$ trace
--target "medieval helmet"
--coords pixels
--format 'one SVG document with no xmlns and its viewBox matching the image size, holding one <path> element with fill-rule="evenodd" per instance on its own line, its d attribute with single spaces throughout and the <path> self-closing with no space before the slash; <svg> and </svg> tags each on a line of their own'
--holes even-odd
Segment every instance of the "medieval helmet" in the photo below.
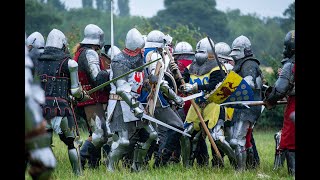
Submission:
<svg viewBox="0 0 320 180">
<path fill-rule="evenodd" d="M 61 49 L 68 46 L 67 40 L 65 36 L 61 31 L 57 29 L 53 29 L 53 31 L 52 29 L 48 35 L 45 47 L 55 47 Z"/>
<path fill-rule="evenodd" d="M 131 28 L 133 29 L 129 30 L 126 36 L 125 43 L 126 48 L 133 51 L 139 48 L 140 49 L 142 49 L 144 46 L 145 45 L 144 40 L 141 34 L 136 28 Z"/>
<path fill-rule="evenodd" d="M 26 46 L 33 46 L 33 47 L 38 49 L 43 48 L 44 48 L 45 44 L 44 37 L 38 32 L 33 32 L 32 34 L 27 37 L 26 42 Z"/>
<path fill-rule="evenodd" d="M 291 58 L 295 53 L 295 30 L 290 30 L 292 31 L 289 31 L 286 35 L 284 39 L 284 45 L 283 56 L 286 58 Z"/>
<path fill-rule="evenodd" d="M 208 40 L 208 38 L 204 38 L 202 39 L 197 43 L 196 48 L 196 53 L 201 52 L 203 52 L 213 54 L 213 51 Z M 210 39 L 211 42 L 214 47 L 214 41 L 213 43 L 212 39 Z"/>
<path fill-rule="evenodd" d="M 82 44 L 89 44 L 101 46 L 99 47 L 102 48 L 104 44 L 104 33 L 102 29 L 96 25 L 92 24 L 89 24 L 85 27 L 84 32 L 84 39 L 79 43 Z"/>
<path fill-rule="evenodd" d="M 196 47 L 196 51 L 195 58 L 197 64 L 202 65 L 208 58 L 213 57 L 213 51 L 210 44 L 208 40 L 208 38 L 203 38 L 197 43 Z M 210 39 L 211 42 L 214 47 L 214 42 Z"/>
<path fill-rule="evenodd" d="M 110 60 L 111 58 L 111 45 L 105 45 L 102 49 L 102 54 L 106 55 Z M 121 51 L 118 47 L 114 45 L 112 49 L 113 49 L 113 54 L 114 56 L 120 53 Z"/>
<path fill-rule="evenodd" d="M 223 42 L 220 42 L 216 44 L 215 47 L 215 51 L 219 59 L 220 58 L 226 60 L 232 61 L 233 59 L 228 55 L 231 53 L 231 49 L 229 45 L 227 43 Z"/>
<path fill-rule="evenodd" d="M 249 39 L 245 36 L 241 35 L 234 40 L 232 44 L 232 50 L 230 54 L 228 55 L 231 56 L 234 60 L 238 60 L 243 58 L 249 56 L 253 55 L 251 48 L 251 43 Z"/>
<path fill-rule="evenodd" d="M 195 54 L 192 47 L 188 42 L 183 41 L 178 43 L 177 43 L 173 51 L 173 55 L 180 54 Z"/>
<path fill-rule="evenodd" d="M 154 30 L 148 33 L 147 38 L 145 47 L 147 48 L 152 47 L 163 47 L 165 36 L 163 32 L 162 34 L 162 32 L 158 30 Z"/>
</svg>

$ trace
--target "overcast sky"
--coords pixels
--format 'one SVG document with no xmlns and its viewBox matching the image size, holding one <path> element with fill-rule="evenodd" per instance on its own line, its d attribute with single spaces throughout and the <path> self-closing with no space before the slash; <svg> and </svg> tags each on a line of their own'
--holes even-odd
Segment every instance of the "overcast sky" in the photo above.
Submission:
<svg viewBox="0 0 320 180">
<path fill-rule="evenodd" d="M 243 14 L 254 13 L 262 17 L 272 17 L 276 16 L 283 17 L 282 12 L 295 0 L 216 0 L 217 5 L 216 8 L 220 10 L 225 11 L 228 9 L 239 9 Z M 131 15 L 135 15 L 139 16 L 150 17 L 156 15 L 157 11 L 164 9 L 163 0 L 129 0 L 130 12 Z M 79 8 L 82 4 L 82 0 L 61 0 L 63 3 L 64 1 L 67 8 Z M 114 0 L 115 3 L 118 0 Z"/>
</svg>

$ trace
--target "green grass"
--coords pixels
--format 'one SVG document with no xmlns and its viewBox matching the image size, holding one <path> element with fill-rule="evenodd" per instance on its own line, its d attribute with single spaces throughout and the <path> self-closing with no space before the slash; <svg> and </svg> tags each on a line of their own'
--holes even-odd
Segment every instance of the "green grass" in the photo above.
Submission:
<svg viewBox="0 0 320 180">
<path fill-rule="evenodd" d="M 145 179 L 168 180 L 175 179 L 173 180 L 200 179 L 241 179 L 245 180 L 256 179 L 295 179 L 288 175 L 286 165 L 278 171 L 273 171 L 274 151 L 275 144 L 274 141 L 273 136 L 276 131 L 255 131 L 254 135 L 261 163 L 258 169 L 241 172 L 235 171 L 230 165 L 227 157 L 225 157 L 225 167 L 220 169 L 211 167 L 211 163 L 208 167 L 199 167 L 195 165 L 195 167 L 187 169 L 182 166 L 182 164 L 175 165 L 154 169 L 151 168 L 138 173 L 131 173 L 129 169 L 121 169 L 117 170 L 113 173 L 107 172 L 105 165 L 103 164 L 96 170 L 86 168 L 83 172 L 83 176 L 77 177 L 72 173 L 71 166 L 68 159 L 67 148 L 60 140 L 58 136 L 54 135 L 53 143 L 54 143 L 53 151 L 57 160 L 57 166 L 52 176 L 52 179 L 62 180 L 69 179 L 93 179 L 97 180 L 116 179 L 124 179 L 128 180 L 133 179 L 145 180 Z M 25 179 L 30 180 L 31 178 L 26 171 L 25 175 Z M 207 140 L 209 153 L 211 154 L 211 148 L 208 140 Z M 87 137 L 87 133 L 81 133 L 83 139 Z M 150 164 L 154 164 L 152 160 Z"/>
</svg>

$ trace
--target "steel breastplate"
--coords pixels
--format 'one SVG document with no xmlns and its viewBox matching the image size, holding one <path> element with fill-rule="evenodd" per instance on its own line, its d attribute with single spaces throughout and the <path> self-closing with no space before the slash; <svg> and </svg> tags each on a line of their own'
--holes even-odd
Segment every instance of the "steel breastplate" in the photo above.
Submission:
<svg viewBox="0 0 320 180">
<path fill-rule="evenodd" d="M 90 105 L 98 103 L 107 103 L 108 101 L 108 92 L 104 91 L 97 91 L 89 95 L 93 98 L 90 100 L 88 100 L 84 102 L 80 102 L 76 105 L 80 107 L 82 106 L 89 105 Z M 79 68 L 78 72 L 79 78 L 79 80 L 83 89 L 87 91 L 91 90 L 93 88 L 90 82 L 89 81 L 88 73 L 84 70 L 82 69 L 89 69 L 84 67 L 83 68 Z M 79 63 L 82 61 L 86 61 L 85 54 L 85 53 L 88 48 L 86 47 L 81 47 L 76 53 L 74 59 L 79 65 L 85 63 Z M 100 61 L 99 66 L 101 70 L 105 70 L 107 68 L 103 66 L 102 60 L 100 57 Z"/>
</svg>

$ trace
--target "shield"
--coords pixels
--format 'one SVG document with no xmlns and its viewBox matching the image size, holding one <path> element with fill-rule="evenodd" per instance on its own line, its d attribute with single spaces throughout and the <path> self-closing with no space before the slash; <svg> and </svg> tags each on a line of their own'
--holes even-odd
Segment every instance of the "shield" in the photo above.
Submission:
<svg viewBox="0 0 320 180">
<path fill-rule="evenodd" d="M 217 104 L 226 103 L 226 102 L 245 101 L 252 101 L 254 100 L 253 91 L 248 83 L 239 75 L 233 71 L 230 71 L 230 72 L 220 84 L 211 92 L 204 97 L 210 102 L 213 102 Z M 233 108 L 237 108 L 235 104 Z"/>
</svg>

